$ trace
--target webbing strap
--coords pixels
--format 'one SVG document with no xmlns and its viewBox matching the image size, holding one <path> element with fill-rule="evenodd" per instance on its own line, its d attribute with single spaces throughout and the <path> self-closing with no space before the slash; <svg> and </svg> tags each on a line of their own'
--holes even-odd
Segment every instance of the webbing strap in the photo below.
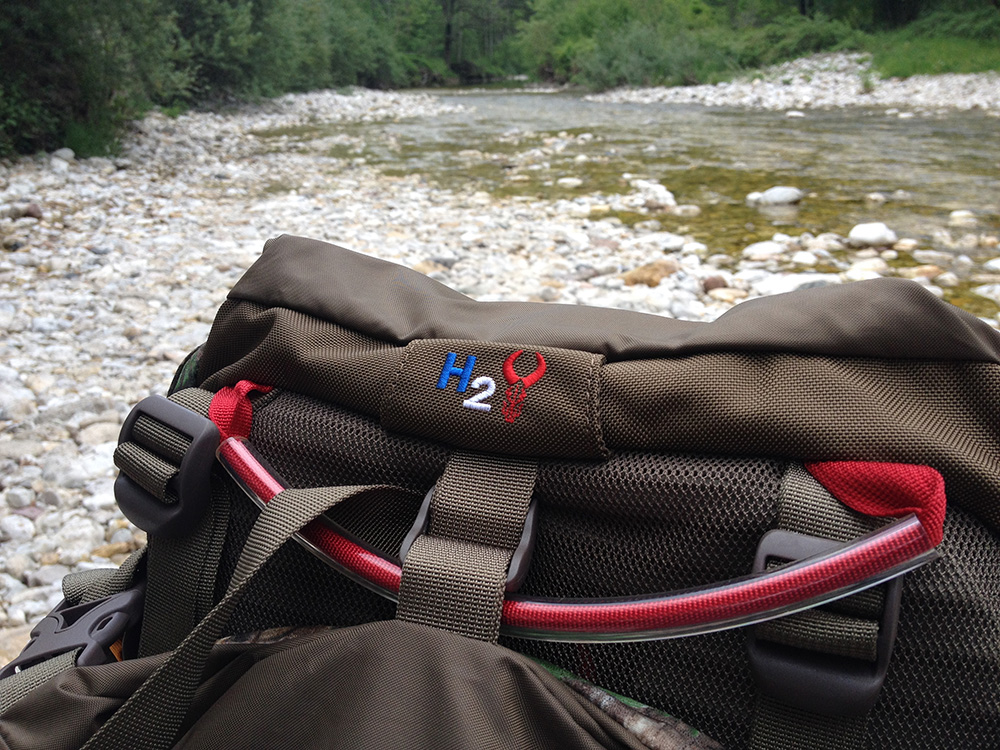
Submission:
<svg viewBox="0 0 1000 750">
<path fill-rule="evenodd" d="M 145 558 L 146 547 L 133 552 L 118 568 L 105 568 L 82 571 L 66 575 L 62 582 L 63 597 L 70 603 L 75 604 L 90 602 L 120 593 L 132 587 L 138 570 Z"/>
<path fill-rule="evenodd" d="M 520 540 L 534 486 L 537 467 L 533 461 L 457 452 L 451 458 L 435 489 L 427 534 L 418 537 L 408 552 L 403 566 L 397 615 L 399 619 L 437 627 L 491 643 L 498 638 L 504 591 L 510 559 Z"/>
<path fill-rule="evenodd" d="M 810 651 L 872 662 L 876 660 L 880 617 L 884 600 L 882 588 L 868 590 L 826 606 L 764 623 L 755 627 L 755 638 Z M 751 741 L 752 750 L 854 750 L 862 745 L 867 717 L 832 717 L 801 710 L 764 695 L 759 697 Z M 787 471 L 781 487 L 778 523 L 779 528 L 812 536 L 846 542 L 882 526 L 883 520 L 869 517 L 852 510 L 835 499 L 801 466 L 792 464 Z"/>
<path fill-rule="evenodd" d="M 146 656 L 174 649 L 211 608 L 215 597 L 215 582 L 228 524 L 229 494 L 224 482 L 213 478 L 210 507 L 191 533 L 179 538 L 167 538 L 150 534 L 148 546 L 147 579 L 153 583 L 147 589 L 138 656 Z M 190 445 L 190 439 L 170 427 L 143 415 L 138 418 L 132 431 L 133 441 L 118 446 L 115 459 L 120 469 L 146 490 L 165 503 L 177 501 L 165 487 L 177 473 L 180 462 Z M 207 418 L 214 394 L 198 388 L 188 388 L 172 394 L 168 399 Z"/>
<path fill-rule="evenodd" d="M 172 746 L 199 684 L 210 651 L 251 580 L 291 535 L 328 509 L 348 498 L 368 492 L 395 489 L 387 486 L 347 486 L 304 490 L 285 490 L 274 497 L 264 508 L 248 536 L 226 594 L 170 655 L 85 745 L 85 750 L 164 750 Z"/>
<path fill-rule="evenodd" d="M 76 659 L 80 652 L 79 648 L 36 664 L 22 671 L 0 680 L 0 715 L 20 699 L 53 677 L 75 666 Z"/>
<path fill-rule="evenodd" d="M 863 746 L 865 717 L 829 717 L 798 710 L 763 696 L 759 702 L 751 747 L 755 750 L 857 750 Z"/>
</svg>

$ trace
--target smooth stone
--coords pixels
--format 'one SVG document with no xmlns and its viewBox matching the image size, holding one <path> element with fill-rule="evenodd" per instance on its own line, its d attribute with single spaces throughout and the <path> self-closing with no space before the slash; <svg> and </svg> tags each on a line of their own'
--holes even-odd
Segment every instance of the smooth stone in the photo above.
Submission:
<svg viewBox="0 0 1000 750">
<path fill-rule="evenodd" d="M 29 488 L 23 487 L 11 487 L 6 491 L 5 496 L 6 503 L 9 508 L 16 509 L 25 508 L 31 505 L 35 499 L 35 492 Z"/>
<path fill-rule="evenodd" d="M 791 260 L 794 264 L 805 266 L 813 266 L 817 264 L 818 260 L 817 256 L 813 253 L 806 250 L 801 250 L 793 253 Z"/>
<path fill-rule="evenodd" d="M 834 274 L 803 273 L 805 274 L 782 274 L 772 275 L 765 279 L 754 284 L 754 289 L 763 296 L 767 296 L 795 291 L 801 289 L 822 287 L 842 283 L 841 276 Z"/>
<path fill-rule="evenodd" d="M 742 250 L 742 257 L 747 260 L 754 261 L 763 261 L 781 258 L 785 253 L 786 249 L 784 245 L 773 241 L 767 240 L 751 244 Z"/>
<path fill-rule="evenodd" d="M 639 236 L 622 244 L 622 248 L 626 249 L 651 247 L 664 252 L 675 252 L 681 250 L 684 246 L 687 240 L 682 236 L 666 232 L 652 232 L 654 233 Z"/>
<path fill-rule="evenodd" d="M 626 285 L 633 286 L 641 284 L 651 287 L 657 287 L 662 280 L 677 272 L 680 268 L 675 261 L 668 259 L 661 259 L 629 271 L 622 276 Z"/>
<path fill-rule="evenodd" d="M 918 263 L 945 266 L 949 265 L 954 262 L 956 257 L 954 254 L 931 250 L 919 250 L 913 252 L 912 256 Z"/>
<path fill-rule="evenodd" d="M 961 227 L 966 226 L 975 226 L 978 222 L 977 218 L 974 213 L 968 210 L 955 210 L 950 213 L 948 222 L 949 226 Z"/>
<path fill-rule="evenodd" d="M 1000 283 L 990 284 L 975 287 L 972 291 L 976 294 L 1000 304 Z"/>
<path fill-rule="evenodd" d="M 912 252 L 919 246 L 919 242 L 915 239 L 909 238 L 904 238 L 899 240 L 893 245 L 893 249 L 900 252 Z"/>
<path fill-rule="evenodd" d="M 577 188 L 583 185 L 583 180 L 579 178 L 571 177 L 557 179 L 557 185 L 564 188 L 573 189 Z"/>
<path fill-rule="evenodd" d="M 794 204 L 800 202 L 806 194 L 798 188 L 787 186 L 774 186 L 764 191 L 756 198 L 755 203 L 758 205 L 785 205 Z"/>
<path fill-rule="evenodd" d="M 51 586 L 60 583 L 65 576 L 69 574 L 71 570 L 68 566 L 59 564 L 43 565 L 34 571 L 27 573 L 27 583 L 33 587 Z"/>
<path fill-rule="evenodd" d="M 17 542 L 29 540 L 34 536 L 36 529 L 35 524 L 29 519 L 19 515 L 11 514 L 0 519 L 0 541 L 8 541 Z"/>
<path fill-rule="evenodd" d="M 855 225 L 848 234 L 848 242 L 857 247 L 864 247 L 893 246 L 898 240 L 897 234 L 881 222 L 872 222 Z"/>
<path fill-rule="evenodd" d="M 74 160 L 76 155 L 74 151 L 66 146 L 53 152 L 52 157 L 69 162 Z"/>
</svg>

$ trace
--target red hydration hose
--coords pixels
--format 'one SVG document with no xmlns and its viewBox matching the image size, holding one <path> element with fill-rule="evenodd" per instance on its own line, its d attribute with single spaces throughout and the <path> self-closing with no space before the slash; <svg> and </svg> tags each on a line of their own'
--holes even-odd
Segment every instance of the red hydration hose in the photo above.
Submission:
<svg viewBox="0 0 1000 750">
<path fill-rule="evenodd" d="M 813 556 L 768 572 L 750 575 L 700 588 L 635 597 L 595 599 L 549 599 L 507 595 L 503 604 L 501 631 L 505 635 L 549 641 L 616 641 L 661 639 L 712 632 L 756 623 L 818 606 L 884 582 L 937 558 L 932 540 L 915 515 L 908 515 L 874 532 L 824 554 Z M 296 540 L 324 561 L 363 585 L 392 600 L 398 599 L 401 574 L 401 563 L 365 547 L 336 526 L 317 519 L 295 535 Z M 253 501 L 263 507 L 286 486 L 268 470 L 245 439 L 234 437 L 224 440 L 217 452 L 220 461 Z"/>
</svg>

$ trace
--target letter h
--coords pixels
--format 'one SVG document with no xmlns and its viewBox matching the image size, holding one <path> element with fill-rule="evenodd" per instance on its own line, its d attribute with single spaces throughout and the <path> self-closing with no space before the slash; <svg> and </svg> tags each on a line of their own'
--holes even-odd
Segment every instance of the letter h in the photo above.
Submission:
<svg viewBox="0 0 1000 750">
<path fill-rule="evenodd" d="M 446 357 L 446 360 L 437 384 L 437 389 L 445 389 L 451 377 L 459 377 L 459 382 L 457 390 L 460 393 L 464 393 L 467 389 L 476 360 L 476 355 L 468 355 L 462 368 L 456 366 L 457 353 L 449 352 Z"/>
</svg>

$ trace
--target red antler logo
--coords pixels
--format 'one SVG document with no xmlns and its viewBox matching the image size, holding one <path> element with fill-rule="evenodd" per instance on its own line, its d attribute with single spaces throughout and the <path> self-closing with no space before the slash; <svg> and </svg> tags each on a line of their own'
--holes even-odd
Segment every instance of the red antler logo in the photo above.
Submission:
<svg viewBox="0 0 1000 750">
<path fill-rule="evenodd" d="M 503 364 L 503 375 L 509 386 L 506 390 L 501 413 L 507 423 L 512 423 L 521 413 L 526 394 L 528 388 L 535 384 L 544 375 L 546 368 L 546 363 L 541 353 L 535 352 L 537 366 L 533 372 L 523 377 L 519 376 L 514 369 L 514 364 L 524 350 L 518 350 L 510 355 Z"/>
</svg>

